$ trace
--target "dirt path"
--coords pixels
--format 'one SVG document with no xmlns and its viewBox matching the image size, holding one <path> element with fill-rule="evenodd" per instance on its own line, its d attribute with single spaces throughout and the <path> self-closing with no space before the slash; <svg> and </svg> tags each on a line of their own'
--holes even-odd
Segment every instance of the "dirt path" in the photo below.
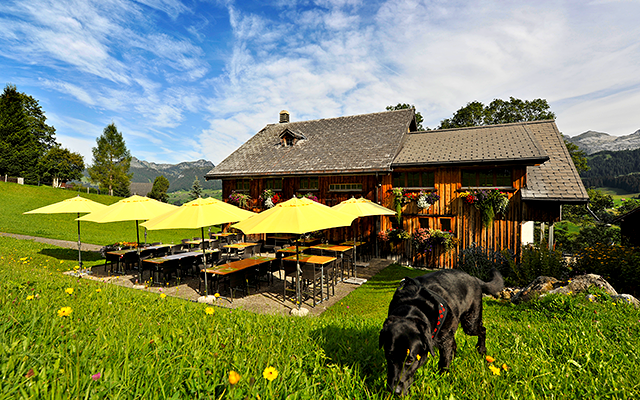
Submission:
<svg viewBox="0 0 640 400">
<path fill-rule="evenodd" d="M 261 286 L 257 293 L 253 293 L 231 301 L 220 299 L 216 300 L 216 305 L 227 308 L 240 309 L 263 314 L 288 315 L 296 308 L 295 304 L 289 301 L 283 301 L 283 282 L 276 271 L 272 284 Z M 187 278 L 179 282 L 172 280 L 168 287 L 136 285 L 137 274 L 111 275 L 105 271 L 105 267 L 101 265 L 93 268 L 91 274 L 81 275 L 82 279 L 90 279 L 146 291 L 160 293 L 196 302 L 200 296 L 198 289 L 200 283 L 198 278 Z M 317 316 L 331 306 L 340 301 L 359 286 L 355 284 L 343 282 L 338 282 L 335 287 L 335 294 L 313 307 L 310 299 L 304 300 L 301 307 L 309 310 L 308 316 Z M 356 274 L 358 278 L 369 279 L 392 263 L 392 260 L 378 259 L 371 259 L 366 267 L 357 267 Z M 77 242 L 52 239 L 7 233 L 0 233 L 0 236 L 8 236 L 23 240 L 31 240 L 66 248 L 77 249 Z M 102 246 L 82 243 L 82 251 L 99 251 Z"/>
</svg>

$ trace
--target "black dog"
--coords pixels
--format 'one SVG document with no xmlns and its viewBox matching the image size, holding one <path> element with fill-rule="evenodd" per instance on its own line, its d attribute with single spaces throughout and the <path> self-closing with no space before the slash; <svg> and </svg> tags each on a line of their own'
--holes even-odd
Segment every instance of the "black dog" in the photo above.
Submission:
<svg viewBox="0 0 640 400">
<path fill-rule="evenodd" d="M 388 316 L 379 337 L 379 345 L 384 348 L 387 361 L 387 388 L 399 395 L 405 395 L 413 382 L 415 371 L 426 361 L 428 354 L 435 356 L 434 347 L 438 347 L 440 354 L 439 365 L 440 371 L 446 371 L 455 355 L 457 347 L 454 336 L 460 322 L 466 335 L 478 336 L 477 349 L 480 354 L 486 353 L 486 330 L 482 323 L 482 293 L 496 295 L 503 287 L 503 278 L 497 270 L 492 270 L 493 276 L 491 282 L 484 282 L 461 271 L 448 269 L 435 272 L 415 278 L 405 278 L 395 293 L 389 307 Z"/>
</svg>

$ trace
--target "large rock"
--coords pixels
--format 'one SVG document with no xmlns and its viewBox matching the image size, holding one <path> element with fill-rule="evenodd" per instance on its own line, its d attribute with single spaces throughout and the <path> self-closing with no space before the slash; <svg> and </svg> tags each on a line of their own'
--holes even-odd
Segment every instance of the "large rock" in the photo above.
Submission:
<svg viewBox="0 0 640 400">
<path fill-rule="evenodd" d="M 523 301 L 528 301 L 532 299 L 537 298 L 541 295 L 546 293 L 560 286 L 561 286 L 562 282 L 552 277 L 542 276 L 538 276 L 534 281 L 511 297 L 511 303 L 517 304 Z"/>
<path fill-rule="evenodd" d="M 567 284 L 550 291 L 548 293 L 553 294 L 557 293 L 564 294 L 572 294 L 586 292 L 590 287 L 594 287 L 602 289 L 611 296 L 618 295 L 617 291 L 604 279 L 601 276 L 592 274 L 583 275 L 577 276 L 569 280 Z"/>
</svg>

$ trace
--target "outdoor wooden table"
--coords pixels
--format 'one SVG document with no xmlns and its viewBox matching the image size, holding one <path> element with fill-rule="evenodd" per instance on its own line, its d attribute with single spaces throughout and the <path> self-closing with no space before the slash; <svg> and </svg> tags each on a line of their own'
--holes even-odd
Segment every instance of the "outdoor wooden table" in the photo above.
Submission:
<svg viewBox="0 0 640 400">
<path fill-rule="evenodd" d="M 135 262 L 136 257 L 140 261 L 140 258 L 156 251 L 170 247 L 170 245 L 166 244 L 159 245 L 142 247 L 139 248 L 139 258 L 138 255 L 138 248 L 132 248 L 128 249 L 118 250 L 111 251 L 106 253 L 106 257 L 105 266 L 110 260 L 113 266 L 114 261 L 117 262 L 117 269 L 115 272 L 123 274 L 125 271 L 124 266 L 120 263 L 124 264 L 125 261 L 132 260 Z M 114 272 L 113 267 L 110 272 Z"/>
<path fill-rule="evenodd" d="M 166 264 L 172 265 L 188 259 L 195 258 L 203 256 L 203 252 L 200 250 L 194 251 L 179 253 L 158 257 L 149 258 L 143 260 L 143 263 L 147 263 L 154 267 L 156 273 L 159 273 L 160 268 Z M 210 255 L 219 252 L 218 248 L 213 250 L 205 250 L 205 255 Z"/>
<path fill-rule="evenodd" d="M 183 243 L 186 244 L 190 247 L 198 247 L 203 241 L 208 243 L 210 242 L 214 242 L 218 241 L 218 239 L 208 238 L 203 238 L 205 239 L 195 240 L 190 240 Z"/>
<path fill-rule="evenodd" d="M 274 235 L 268 235 L 266 238 L 266 244 L 271 244 L 272 242 L 274 246 L 282 245 L 287 245 L 293 240 L 298 238 L 298 236 L 297 235 L 289 234 L 278 234 Z"/>
<path fill-rule="evenodd" d="M 317 244 L 321 241 L 319 238 L 303 238 L 305 239 L 300 239 L 296 241 L 298 243 L 302 245 L 309 246 Z"/>
<path fill-rule="evenodd" d="M 324 300 L 323 296 L 324 288 L 324 281 L 325 273 L 324 275 L 325 266 L 335 262 L 338 259 L 335 257 L 331 257 L 314 255 L 304 254 L 297 254 L 299 255 L 294 255 L 283 258 L 283 262 L 298 262 L 307 264 L 311 264 L 315 269 L 315 266 L 319 266 L 321 275 L 320 278 L 320 292 L 321 296 L 320 303 Z M 286 268 L 285 270 L 284 291 L 282 292 L 286 293 Z M 315 308 L 315 290 L 314 288 L 313 299 L 313 304 Z M 327 299 L 329 296 L 329 286 L 327 286 Z"/>
<path fill-rule="evenodd" d="M 340 279 L 344 281 L 344 272 L 345 268 L 344 263 L 344 257 L 346 253 L 352 252 L 354 246 L 342 245 L 320 244 L 318 245 L 310 246 L 309 249 L 319 250 L 322 256 L 326 252 L 330 253 L 337 257 L 340 256 L 340 261 L 341 275 Z M 350 272 L 353 274 L 353 271 Z"/>
<path fill-rule="evenodd" d="M 244 259 L 221 264 L 211 268 L 203 269 L 204 273 L 213 275 L 212 283 L 215 281 L 217 293 L 219 290 L 219 277 L 228 276 L 240 272 L 245 271 L 250 268 L 254 268 L 272 262 L 274 259 L 270 257 L 255 256 Z"/>
</svg>

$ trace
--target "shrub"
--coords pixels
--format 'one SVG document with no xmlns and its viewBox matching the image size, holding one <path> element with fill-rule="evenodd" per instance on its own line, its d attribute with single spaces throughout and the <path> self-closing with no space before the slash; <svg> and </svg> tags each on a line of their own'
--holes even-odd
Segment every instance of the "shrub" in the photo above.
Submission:
<svg viewBox="0 0 640 400">
<path fill-rule="evenodd" d="M 577 254 L 577 260 L 574 270 L 574 274 L 578 274 L 593 273 L 601 276 L 609 282 L 616 290 L 634 295 L 638 295 L 638 286 L 640 283 L 640 250 L 636 248 L 616 245 L 607 245 L 600 243 L 585 248 Z"/>
<path fill-rule="evenodd" d="M 548 276 L 563 280 L 569 277 L 570 269 L 560 250 L 550 250 L 544 247 L 537 245 L 525 245 L 522 249 L 521 263 L 516 266 L 513 271 L 513 277 L 519 286 L 523 286 L 528 284 L 539 276 Z"/>
<path fill-rule="evenodd" d="M 508 249 L 506 249 L 501 252 L 486 249 L 473 243 L 470 247 L 463 249 L 459 252 L 458 268 L 463 271 L 482 280 L 488 280 L 491 276 L 491 270 L 495 268 L 502 274 L 506 284 L 508 285 L 512 284 L 510 277 L 512 275 L 512 271 L 515 260 L 513 252 Z"/>
</svg>

